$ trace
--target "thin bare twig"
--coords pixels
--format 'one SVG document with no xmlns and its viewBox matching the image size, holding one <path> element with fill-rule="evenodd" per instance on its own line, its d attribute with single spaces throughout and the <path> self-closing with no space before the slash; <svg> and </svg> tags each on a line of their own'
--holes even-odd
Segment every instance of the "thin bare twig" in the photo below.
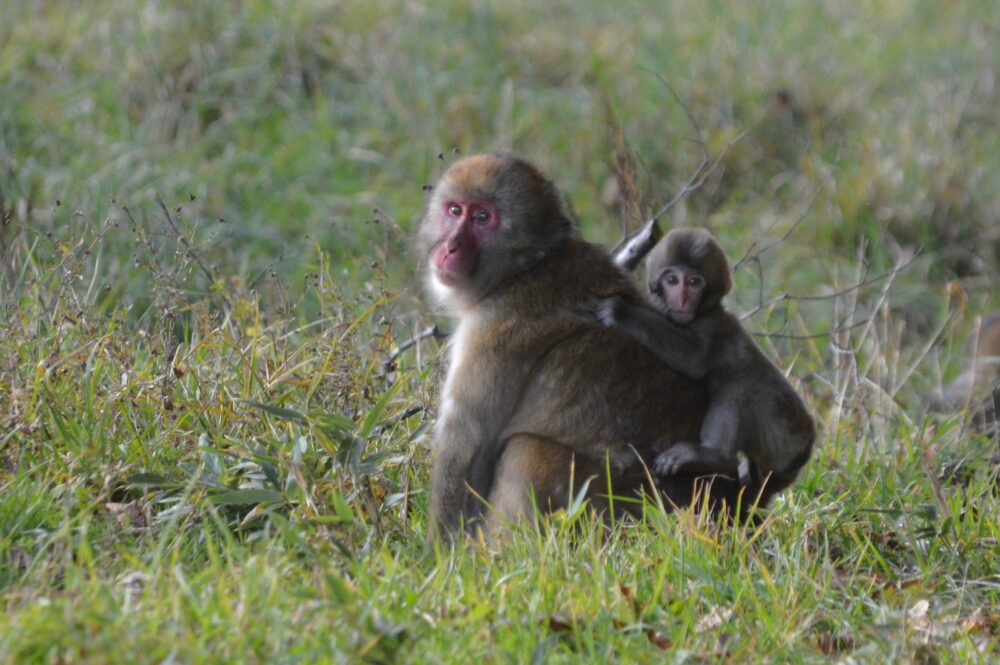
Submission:
<svg viewBox="0 0 1000 665">
<path fill-rule="evenodd" d="M 614 160 L 613 167 L 617 188 L 616 197 L 619 210 L 619 219 L 620 233 L 623 238 L 628 236 L 631 225 L 640 221 L 642 217 L 637 194 L 635 160 L 620 122 L 616 116 L 607 92 L 602 89 L 601 102 L 606 126 L 614 145 Z"/>
<path fill-rule="evenodd" d="M 666 78 L 661 74 L 648 68 L 644 68 L 659 80 L 682 110 L 695 131 L 695 138 L 689 139 L 699 147 L 701 155 L 698 164 L 678 191 L 654 213 L 648 222 L 633 236 L 624 238 L 611 250 L 618 260 L 625 247 L 630 246 L 648 225 L 656 223 L 675 206 L 689 195 L 703 186 L 706 181 L 716 170 L 731 148 L 746 135 L 746 131 L 741 132 L 738 136 L 728 143 L 718 157 L 711 159 L 709 154 L 700 123 Z M 629 257 L 628 262 L 632 270 L 653 247 L 640 244 L 634 249 L 640 252 Z"/>
<path fill-rule="evenodd" d="M 289 256 L 285 256 L 283 247 L 276 258 L 268 263 L 249 279 L 247 281 L 246 289 L 251 289 L 255 288 L 260 280 L 266 276 L 274 276 L 275 268 L 279 264 L 287 262 L 297 258 L 301 255 L 301 251 Z"/>
<path fill-rule="evenodd" d="M 377 435 L 387 431 L 397 424 L 425 410 L 425 406 L 421 404 L 417 404 L 408 407 L 398 414 L 373 428 L 372 433 Z"/>
<path fill-rule="evenodd" d="M 758 248 L 760 244 L 775 228 L 782 218 L 777 216 L 762 232 L 756 234 L 742 257 L 734 263 L 732 269 L 734 273 L 749 263 L 756 266 L 756 271 L 758 295 L 758 308 L 769 306 L 764 301 L 764 265 L 761 257 L 769 251 L 782 244 L 790 237 L 806 218 L 818 199 L 822 191 L 822 187 L 817 187 L 809 201 L 802 211 L 789 228 L 777 239 Z M 835 162 L 839 162 L 840 155 L 839 148 Z"/>
<path fill-rule="evenodd" d="M 815 295 L 796 295 L 785 293 L 777 297 L 761 303 L 739 317 L 741 321 L 748 319 L 764 309 L 780 302 L 789 301 L 820 301 L 831 300 L 856 291 L 870 285 L 893 277 L 906 268 L 915 260 L 916 255 L 899 264 L 887 272 L 868 279 L 867 274 L 854 284 L 829 294 Z"/>
<path fill-rule="evenodd" d="M 757 337 L 775 339 L 804 340 L 822 339 L 842 332 L 851 330 L 862 326 L 868 324 L 868 319 L 864 319 L 848 325 L 841 324 L 826 332 L 802 335 L 796 334 L 760 331 L 750 333 Z"/>
<path fill-rule="evenodd" d="M 140 242 L 144 244 L 150 255 L 154 267 L 157 273 L 162 273 L 162 269 L 159 262 L 156 252 L 153 248 L 146 233 L 145 227 L 139 224 L 128 207 L 123 204 L 122 208 L 136 232 L 140 238 Z"/>
<path fill-rule="evenodd" d="M 757 246 L 776 226 L 780 218 L 775 219 L 765 230 L 754 238 L 744 254 L 733 266 L 733 272 L 739 270 L 745 263 L 753 261 L 758 263 L 761 256 L 781 244 L 788 239 L 791 235 L 804 220 L 818 199 L 821 190 L 817 188 L 809 202 L 791 226 L 777 239 L 761 247 L 758 251 L 754 252 Z"/>
<path fill-rule="evenodd" d="M 178 240 L 183 246 L 187 255 L 193 259 L 202 271 L 208 280 L 209 288 L 215 283 L 216 279 L 208 265 L 204 261 L 188 239 L 180 230 L 174 221 L 167 207 L 158 193 L 155 196 L 155 200 L 164 214 L 170 228 Z M 227 297 L 223 293 L 216 291 L 219 296 L 228 310 L 230 303 Z"/>
<path fill-rule="evenodd" d="M 440 330 L 436 323 L 419 332 L 410 339 L 402 342 L 396 350 L 395 349 L 383 365 L 388 366 L 392 366 L 397 360 L 401 353 L 423 340 L 432 337 L 437 340 L 446 339 L 449 333 Z"/>
<path fill-rule="evenodd" d="M 666 78 L 658 72 L 647 68 L 647 71 L 654 75 L 667 90 L 685 114 L 695 131 L 695 138 L 691 139 L 700 149 L 701 155 L 698 165 L 678 192 L 652 216 L 652 220 L 658 220 L 691 192 L 699 188 L 704 182 L 707 177 L 719 163 L 719 158 L 715 161 L 711 168 L 708 167 L 710 160 L 708 151 L 700 124 L 689 108 Z"/>
</svg>

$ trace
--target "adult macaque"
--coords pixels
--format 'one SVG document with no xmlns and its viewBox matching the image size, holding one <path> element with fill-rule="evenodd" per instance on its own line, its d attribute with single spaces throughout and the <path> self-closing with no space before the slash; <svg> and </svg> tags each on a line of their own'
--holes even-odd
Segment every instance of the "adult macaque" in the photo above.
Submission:
<svg viewBox="0 0 1000 665">
<path fill-rule="evenodd" d="M 634 304 L 615 296 L 600 303 L 597 317 L 606 325 L 625 332 L 655 353 L 665 365 L 705 384 L 709 392 L 710 406 L 700 432 L 700 441 L 676 443 L 656 457 L 656 472 L 669 477 L 679 472 L 737 477 L 739 473 L 738 451 L 748 457 L 750 499 L 760 494 L 761 505 L 793 481 L 810 456 L 815 436 L 814 423 L 801 399 L 782 374 L 761 351 L 734 316 L 725 311 L 720 303 L 732 286 L 727 257 L 708 232 L 698 229 L 677 229 L 670 232 L 652 251 L 648 262 L 648 286 L 653 306 Z"/>
<path fill-rule="evenodd" d="M 507 154 L 483 154 L 462 159 L 449 168 L 435 188 L 419 231 L 419 243 L 428 260 L 428 281 L 432 293 L 459 321 L 449 344 L 449 364 L 435 429 L 431 492 L 432 531 L 450 538 L 463 524 L 466 529 L 488 528 L 495 518 L 512 519 L 531 513 L 533 503 L 543 510 L 560 509 L 589 477 L 588 496 L 597 509 L 606 509 L 609 487 L 616 496 L 640 491 L 657 442 L 691 440 L 698 432 L 708 403 L 704 389 L 678 372 L 660 366 L 652 352 L 622 333 L 603 327 L 588 314 L 596 300 L 612 296 L 639 303 L 642 298 L 602 248 L 582 241 L 564 211 L 556 187 L 528 162 Z M 679 474 L 660 484 L 669 501 L 681 505 L 691 502 L 695 478 Z M 722 482 L 711 485 L 712 496 L 729 499 L 737 484 Z M 486 516 L 484 498 L 494 509 Z M 618 502 L 615 509 L 631 509 Z"/>
<path fill-rule="evenodd" d="M 964 371 L 943 389 L 942 393 L 931 399 L 931 409 L 938 411 L 955 411 L 969 406 L 973 407 L 973 426 L 983 429 L 998 422 L 1000 407 L 1000 310 L 983 317 L 977 328 L 969 338 L 973 348 L 970 364 Z"/>
</svg>

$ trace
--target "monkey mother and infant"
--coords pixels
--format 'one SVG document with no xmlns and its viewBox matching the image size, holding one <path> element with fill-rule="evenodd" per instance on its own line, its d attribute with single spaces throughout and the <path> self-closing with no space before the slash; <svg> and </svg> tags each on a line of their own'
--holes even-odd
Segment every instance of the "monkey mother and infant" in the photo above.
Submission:
<svg viewBox="0 0 1000 665">
<path fill-rule="evenodd" d="M 429 286 L 438 301 L 459 321 L 449 345 L 448 367 L 435 431 L 431 486 L 431 533 L 450 538 L 462 531 L 492 530 L 501 522 L 563 507 L 585 486 L 591 506 L 604 514 L 613 509 L 634 512 L 642 503 L 619 498 L 660 491 L 667 506 L 690 504 L 703 484 L 716 508 L 762 504 L 792 482 L 809 458 L 816 432 L 804 402 L 720 302 L 732 285 L 726 256 L 706 231 L 676 229 L 660 241 L 648 260 L 648 301 L 602 248 L 583 241 L 565 211 L 556 187 L 530 163 L 509 154 L 484 154 L 464 158 L 450 167 L 435 187 L 418 233 L 418 246 L 428 261 Z M 749 471 L 741 474 L 738 452 L 746 457 Z"/>
</svg>

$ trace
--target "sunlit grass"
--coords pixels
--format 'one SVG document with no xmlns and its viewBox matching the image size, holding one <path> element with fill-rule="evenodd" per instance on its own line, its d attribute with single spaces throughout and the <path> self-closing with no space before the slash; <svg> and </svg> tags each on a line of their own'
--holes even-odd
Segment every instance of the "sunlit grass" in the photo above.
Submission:
<svg viewBox="0 0 1000 665">
<path fill-rule="evenodd" d="M 986 662 L 997 657 L 1000 596 L 996 439 L 970 431 L 961 414 L 927 417 L 923 398 L 965 363 L 964 337 L 975 315 L 998 305 L 998 156 L 995 3 L 742 4 L 725 1 L 654 6 L 643 3 L 274 3 L 37 3 L 15 0 L 0 15 L 0 660 L 11 662 L 399 662 L 760 661 Z M 565 191 L 588 238 L 609 244 L 619 238 L 624 206 L 615 179 L 615 151 L 624 145 L 635 164 L 639 218 L 673 196 L 701 159 L 689 110 L 718 169 L 664 223 L 707 225 L 740 266 L 731 304 L 809 400 L 821 426 L 820 446 L 796 485 L 778 498 L 760 526 L 732 530 L 692 511 L 664 516 L 652 505 L 643 520 L 603 527 L 582 507 L 536 525 L 514 525 L 500 543 L 443 550 L 426 542 L 429 427 L 435 414 L 441 347 L 429 339 L 388 362 L 395 347 L 435 318 L 421 300 L 408 238 L 424 202 L 422 189 L 459 152 L 511 147 L 532 157 Z"/>
</svg>

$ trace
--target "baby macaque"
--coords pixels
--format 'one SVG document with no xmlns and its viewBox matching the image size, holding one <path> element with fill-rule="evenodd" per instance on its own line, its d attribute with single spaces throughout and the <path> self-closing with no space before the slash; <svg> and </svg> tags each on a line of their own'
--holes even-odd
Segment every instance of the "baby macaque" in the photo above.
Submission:
<svg viewBox="0 0 1000 665">
<path fill-rule="evenodd" d="M 699 229 L 677 229 L 670 232 L 653 248 L 648 261 L 649 305 L 637 304 L 617 296 L 603 300 L 598 307 L 598 317 L 604 325 L 623 331 L 653 352 L 667 366 L 705 385 L 709 394 L 709 409 L 700 431 L 700 442 L 679 442 L 660 452 L 655 461 L 655 471 L 661 476 L 691 473 L 735 478 L 740 475 L 738 453 L 744 454 L 749 462 L 748 497 L 765 505 L 769 498 L 792 483 L 810 456 L 815 436 L 814 423 L 802 400 L 775 365 L 770 362 L 735 317 L 723 309 L 721 302 L 732 286 L 728 258 L 709 233 Z"/>
</svg>

